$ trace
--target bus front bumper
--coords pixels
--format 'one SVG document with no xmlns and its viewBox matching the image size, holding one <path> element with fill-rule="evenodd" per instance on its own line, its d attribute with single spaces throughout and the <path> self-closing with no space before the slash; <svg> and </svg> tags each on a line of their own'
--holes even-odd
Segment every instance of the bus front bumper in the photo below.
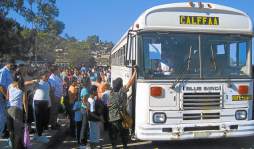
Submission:
<svg viewBox="0 0 254 149">
<path fill-rule="evenodd" d="M 182 140 L 195 139 L 216 138 L 220 138 L 239 137 L 254 136 L 254 120 L 249 120 L 251 121 L 228 122 L 213 123 L 187 124 L 183 124 L 167 125 L 163 124 L 159 125 L 143 125 L 139 127 L 136 127 L 136 135 L 138 139 L 143 140 Z"/>
</svg>

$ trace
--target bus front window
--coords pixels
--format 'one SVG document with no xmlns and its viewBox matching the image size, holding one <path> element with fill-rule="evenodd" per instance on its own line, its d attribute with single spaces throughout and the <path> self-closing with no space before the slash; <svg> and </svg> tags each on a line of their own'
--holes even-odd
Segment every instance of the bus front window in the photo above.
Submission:
<svg viewBox="0 0 254 149">
<path fill-rule="evenodd" d="M 185 33 L 144 33 L 141 35 L 142 39 L 143 61 L 143 76 L 147 79 L 173 79 L 181 77 L 183 79 L 191 79 L 210 78 L 243 78 L 250 77 L 251 59 L 250 55 L 251 43 L 251 39 L 249 36 L 231 35 L 195 34 Z"/>
<path fill-rule="evenodd" d="M 251 47 L 250 40 L 249 38 L 244 36 L 224 35 L 203 35 L 202 37 L 201 35 L 202 54 L 203 74 L 205 78 L 238 78 L 244 76 L 250 76 L 250 56 L 248 59 L 248 54 L 250 51 Z"/>
<path fill-rule="evenodd" d="M 159 79 L 166 78 L 175 78 L 181 74 L 186 77 L 199 77 L 200 71 L 199 59 L 198 40 L 198 35 L 190 34 L 168 34 L 152 33 L 148 33 L 143 35 L 143 42 L 144 60 L 145 78 L 155 78 Z"/>
</svg>

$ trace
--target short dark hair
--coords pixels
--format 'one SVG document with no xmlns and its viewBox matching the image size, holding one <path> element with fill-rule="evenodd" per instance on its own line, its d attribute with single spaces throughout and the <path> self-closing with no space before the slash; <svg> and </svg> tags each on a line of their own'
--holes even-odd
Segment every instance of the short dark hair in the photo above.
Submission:
<svg viewBox="0 0 254 149">
<path fill-rule="evenodd" d="M 77 77 L 73 76 L 71 80 L 72 84 L 74 82 L 76 82 L 78 81 Z"/>
<path fill-rule="evenodd" d="M 119 92 L 119 91 L 123 86 L 123 82 L 122 78 L 116 78 L 113 82 L 113 91 L 115 92 Z"/>
<path fill-rule="evenodd" d="M 51 66 L 50 71 L 53 73 L 57 71 L 58 70 L 57 66 Z"/>
<path fill-rule="evenodd" d="M 102 80 L 102 79 L 100 75 L 96 75 L 99 76 L 97 78 L 97 82 L 101 82 Z"/>
<path fill-rule="evenodd" d="M 93 94 L 97 92 L 97 86 L 93 85 L 92 85 L 90 89 L 90 94 Z"/>
<path fill-rule="evenodd" d="M 41 75 L 41 77 L 49 73 L 49 71 L 45 70 L 43 72 L 42 70 L 39 74 L 40 77 Z"/>
</svg>

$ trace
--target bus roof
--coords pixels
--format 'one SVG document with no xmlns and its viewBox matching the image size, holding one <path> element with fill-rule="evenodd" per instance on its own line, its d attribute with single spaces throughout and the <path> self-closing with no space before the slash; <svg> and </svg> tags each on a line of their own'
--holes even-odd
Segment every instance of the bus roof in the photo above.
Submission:
<svg viewBox="0 0 254 149">
<path fill-rule="evenodd" d="M 252 22 L 249 16 L 245 13 L 237 9 L 221 5 L 210 3 L 188 2 L 178 3 L 166 4 L 153 7 L 143 12 L 135 22 L 130 28 L 131 30 L 152 31 L 173 31 L 192 32 L 196 32 L 217 33 L 240 34 L 253 35 L 253 29 Z M 118 46 L 124 39 L 126 41 L 127 31 L 113 49 Z"/>
</svg>

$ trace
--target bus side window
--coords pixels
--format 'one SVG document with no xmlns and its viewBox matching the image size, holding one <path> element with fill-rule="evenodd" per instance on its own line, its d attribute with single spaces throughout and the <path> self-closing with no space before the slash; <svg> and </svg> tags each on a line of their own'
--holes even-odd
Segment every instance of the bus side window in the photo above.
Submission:
<svg viewBox="0 0 254 149">
<path fill-rule="evenodd" d="M 136 48 L 137 50 L 136 45 L 137 45 L 136 42 L 136 36 L 135 36 L 131 39 L 133 40 L 132 53 L 131 52 L 132 59 L 131 57 L 132 62 L 131 60 L 132 65 L 136 65 Z"/>
<path fill-rule="evenodd" d="M 126 65 L 129 66 L 135 65 L 136 57 L 136 36 L 129 35 L 128 38 L 129 38 L 128 41 L 127 52 L 126 57 L 127 55 L 126 61 Z"/>
</svg>

